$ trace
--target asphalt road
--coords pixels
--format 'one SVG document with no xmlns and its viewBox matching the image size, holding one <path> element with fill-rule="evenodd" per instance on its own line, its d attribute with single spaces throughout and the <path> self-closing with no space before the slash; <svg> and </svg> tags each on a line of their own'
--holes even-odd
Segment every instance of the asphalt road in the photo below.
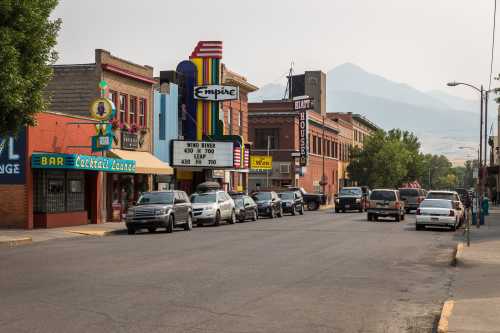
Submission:
<svg viewBox="0 0 500 333">
<path fill-rule="evenodd" d="M 98 238 L 93 237 L 50 241 L 0 250 L 0 332 L 288 332 L 431 332 L 442 303 L 447 297 L 454 273 L 450 265 L 454 245 L 460 231 L 414 231 L 414 216 L 410 215 L 404 222 L 367 222 L 365 214 L 334 214 L 330 211 L 308 212 L 303 216 L 266 219 L 241 224 L 196 228 L 190 232 L 120 235 Z"/>
</svg>

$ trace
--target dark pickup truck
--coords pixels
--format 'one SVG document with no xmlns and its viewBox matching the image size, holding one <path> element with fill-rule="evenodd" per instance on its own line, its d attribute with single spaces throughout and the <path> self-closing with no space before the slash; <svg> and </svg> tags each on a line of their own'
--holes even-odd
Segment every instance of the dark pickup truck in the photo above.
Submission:
<svg viewBox="0 0 500 333">
<path fill-rule="evenodd" d="M 289 187 L 289 190 L 295 190 L 300 191 L 303 197 L 304 203 L 306 206 L 308 210 L 315 210 L 319 209 L 320 205 L 325 204 L 326 204 L 326 198 L 325 194 L 321 193 L 309 193 L 305 191 L 302 187 Z"/>
</svg>

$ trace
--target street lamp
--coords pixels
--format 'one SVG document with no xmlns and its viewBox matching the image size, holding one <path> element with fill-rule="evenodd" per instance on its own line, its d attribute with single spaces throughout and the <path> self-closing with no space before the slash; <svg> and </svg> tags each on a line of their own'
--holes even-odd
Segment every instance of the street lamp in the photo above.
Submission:
<svg viewBox="0 0 500 333">
<path fill-rule="evenodd" d="M 452 81 L 447 83 L 447 86 L 451 87 L 455 87 L 460 85 L 464 85 L 474 89 L 480 93 L 480 142 L 478 155 L 479 173 L 479 185 L 478 196 L 479 202 L 482 202 L 484 194 L 484 174 L 482 157 L 483 153 L 483 105 L 485 105 L 484 110 L 485 117 L 484 128 L 485 133 L 484 136 L 484 160 L 486 161 L 487 134 L 487 115 L 488 93 L 496 90 L 497 89 L 489 90 L 484 91 L 483 84 L 479 88 L 469 83 Z M 481 204 L 479 204 L 478 211 L 478 216 L 481 216 Z M 483 104 L 484 100 L 486 102 Z M 479 223 L 477 225 L 479 228 Z"/>
</svg>

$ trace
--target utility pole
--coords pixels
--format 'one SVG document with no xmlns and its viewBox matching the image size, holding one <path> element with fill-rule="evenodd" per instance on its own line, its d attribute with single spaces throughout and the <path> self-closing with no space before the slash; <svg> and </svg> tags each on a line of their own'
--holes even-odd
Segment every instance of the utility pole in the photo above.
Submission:
<svg viewBox="0 0 500 333">
<path fill-rule="evenodd" d="M 269 158 L 270 152 L 270 136 L 267 136 L 267 155 Z M 266 188 L 269 189 L 269 170 L 266 170 Z"/>
<path fill-rule="evenodd" d="M 482 206 L 481 204 L 483 199 L 484 181 L 484 176 L 482 156 L 483 152 L 483 118 L 484 96 L 484 89 L 482 84 L 480 90 L 480 137 L 479 160 L 478 176 L 479 180 L 479 188 L 477 202 L 477 212 L 478 220 L 476 224 L 476 228 L 480 228 L 480 224 L 482 213 Z"/>
</svg>

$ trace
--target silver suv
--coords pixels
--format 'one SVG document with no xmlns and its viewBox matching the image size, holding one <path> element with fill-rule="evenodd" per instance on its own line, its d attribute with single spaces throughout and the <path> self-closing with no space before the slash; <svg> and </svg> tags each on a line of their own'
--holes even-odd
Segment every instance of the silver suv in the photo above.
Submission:
<svg viewBox="0 0 500 333">
<path fill-rule="evenodd" d="M 231 224 L 235 223 L 236 221 L 235 205 L 233 199 L 224 191 L 207 191 L 209 192 L 196 193 L 191 196 L 191 199 L 193 211 L 193 220 L 198 226 L 202 226 L 206 221 L 218 226 L 222 220 L 224 220 Z"/>
<path fill-rule="evenodd" d="M 173 232 L 173 227 L 181 227 L 188 231 L 192 229 L 192 209 L 190 201 L 186 193 L 182 191 L 162 191 L 146 192 L 142 194 L 136 204 L 132 207 L 128 209 L 126 216 L 126 223 L 128 234 L 133 234 L 140 229 L 146 229 L 150 232 L 154 232 L 158 228 L 166 228 L 167 233 Z"/>
</svg>

